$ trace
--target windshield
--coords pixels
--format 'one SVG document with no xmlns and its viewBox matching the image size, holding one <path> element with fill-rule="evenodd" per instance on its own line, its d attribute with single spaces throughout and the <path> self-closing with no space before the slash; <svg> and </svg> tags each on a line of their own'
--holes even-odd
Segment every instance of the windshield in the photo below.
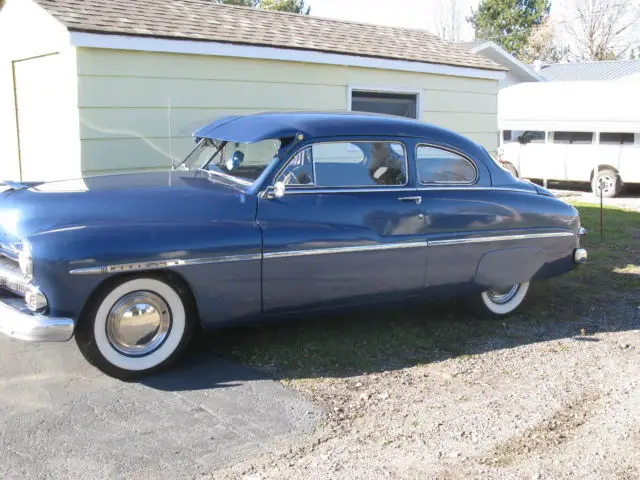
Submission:
<svg viewBox="0 0 640 480">
<path fill-rule="evenodd" d="M 220 174 L 246 184 L 251 183 L 259 178 L 259 177 L 276 156 L 281 144 L 280 140 L 270 140 L 254 143 L 240 143 L 203 139 L 197 146 L 178 167 L 194 170 L 200 169 Z"/>
</svg>

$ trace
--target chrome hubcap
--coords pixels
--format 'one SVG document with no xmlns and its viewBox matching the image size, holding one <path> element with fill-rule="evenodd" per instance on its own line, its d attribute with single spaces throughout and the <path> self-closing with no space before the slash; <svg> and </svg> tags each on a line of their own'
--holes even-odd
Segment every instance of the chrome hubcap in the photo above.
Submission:
<svg viewBox="0 0 640 480">
<path fill-rule="evenodd" d="M 108 315 L 106 327 L 107 338 L 112 346 L 121 353 L 128 356 L 145 356 L 157 350 L 163 343 L 168 335 L 171 325 L 171 313 L 169 307 L 163 298 L 154 293 L 146 291 L 138 291 L 125 295 L 114 304 Z"/>
<path fill-rule="evenodd" d="M 487 291 L 487 295 L 490 301 L 496 304 L 503 304 L 507 303 L 513 299 L 517 293 L 520 287 L 520 284 L 516 284 L 512 286 L 502 289 L 491 289 Z"/>
</svg>

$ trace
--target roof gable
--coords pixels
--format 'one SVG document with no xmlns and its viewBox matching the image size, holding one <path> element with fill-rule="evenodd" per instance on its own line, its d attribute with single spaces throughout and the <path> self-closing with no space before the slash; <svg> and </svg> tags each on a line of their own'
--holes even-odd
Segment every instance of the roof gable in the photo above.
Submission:
<svg viewBox="0 0 640 480">
<path fill-rule="evenodd" d="M 463 43 L 471 52 L 485 55 L 496 62 L 514 72 L 520 78 L 532 81 L 544 81 L 545 79 L 533 69 L 519 60 L 514 56 L 492 41 L 487 40 L 485 41 L 478 41 Z"/>
<path fill-rule="evenodd" d="M 215 42 L 305 50 L 397 60 L 402 60 L 501 71 L 505 68 L 480 55 L 476 55 L 463 46 L 450 43 L 428 32 L 421 30 L 346 22 L 303 15 L 224 5 L 203 0 L 34 0 L 71 31 Z"/>
</svg>

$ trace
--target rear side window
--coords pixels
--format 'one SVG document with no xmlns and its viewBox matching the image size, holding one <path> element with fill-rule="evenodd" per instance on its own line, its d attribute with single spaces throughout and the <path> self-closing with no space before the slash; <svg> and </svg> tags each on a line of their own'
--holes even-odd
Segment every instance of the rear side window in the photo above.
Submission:
<svg viewBox="0 0 640 480">
<path fill-rule="evenodd" d="M 634 144 L 634 133 L 600 133 L 600 144 Z"/>
<path fill-rule="evenodd" d="M 394 142 L 328 142 L 316 144 L 306 148 L 295 155 L 280 174 L 276 181 L 281 181 L 287 185 L 299 185 L 321 187 L 370 187 L 387 185 L 394 186 L 401 186 L 407 184 L 407 158 L 403 144 Z"/>
<path fill-rule="evenodd" d="M 418 146 L 416 159 L 418 172 L 419 181 L 424 184 L 453 183 L 474 183 L 477 177 L 477 171 L 475 165 L 469 160 L 455 153 L 430 146 Z"/>
<path fill-rule="evenodd" d="M 553 143 L 558 144 L 591 144 L 593 141 L 593 132 L 554 132 Z"/>
</svg>

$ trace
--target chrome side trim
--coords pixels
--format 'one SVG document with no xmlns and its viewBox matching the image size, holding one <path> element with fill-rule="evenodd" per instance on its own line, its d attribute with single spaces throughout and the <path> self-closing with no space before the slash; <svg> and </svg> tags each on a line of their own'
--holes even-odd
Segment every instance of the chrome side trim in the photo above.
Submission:
<svg viewBox="0 0 640 480">
<path fill-rule="evenodd" d="M 265 259 L 305 256 L 332 254 L 372 251 L 426 247 L 430 244 L 426 241 L 418 241 L 416 242 L 394 243 L 385 244 L 367 245 L 340 247 L 336 247 L 316 249 L 300 250 L 277 252 L 271 252 L 263 254 Z"/>
<path fill-rule="evenodd" d="M 525 234 L 503 235 L 499 235 L 484 237 L 478 237 L 462 238 L 439 240 L 433 240 L 429 241 L 429 246 L 440 246 L 466 244 L 481 243 L 500 241 L 506 241 L 541 238 L 549 238 L 575 236 L 573 232 L 565 231 L 561 232 L 555 232 L 537 233 Z"/>
<path fill-rule="evenodd" d="M 69 274 L 76 275 L 95 275 L 112 273 L 117 272 L 127 272 L 142 271 L 185 266 L 220 263 L 226 263 L 242 261 L 257 260 L 263 259 L 261 254 L 248 254 L 244 255 L 236 255 L 215 257 L 211 257 L 188 259 L 181 259 L 132 263 L 98 266 L 84 267 L 70 270 Z"/>
<path fill-rule="evenodd" d="M 437 246 L 454 245 L 541 238 L 549 238 L 574 236 L 574 232 L 563 231 L 539 233 L 506 235 L 497 235 L 482 237 L 459 238 L 439 240 L 389 243 L 385 244 L 360 245 L 274 252 L 269 252 L 262 254 L 252 254 L 173 260 L 144 262 L 86 267 L 70 270 L 71 275 L 95 275 L 119 272 L 132 272 L 195 265 L 222 263 L 267 259 L 317 255 L 348 253 L 370 251 L 376 251 Z"/>
</svg>

